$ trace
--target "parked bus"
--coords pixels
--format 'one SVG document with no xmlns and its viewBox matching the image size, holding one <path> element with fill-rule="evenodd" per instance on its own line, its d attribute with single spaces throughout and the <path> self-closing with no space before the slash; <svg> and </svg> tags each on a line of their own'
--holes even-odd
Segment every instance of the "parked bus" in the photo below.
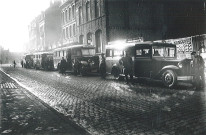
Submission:
<svg viewBox="0 0 206 135">
<path fill-rule="evenodd" d="M 34 68 L 37 69 L 49 70 L 53 70 L 54 69 L 53 54 L 52 52 L 37 52 L 33 54 L 34 56 Z"/>
<path fill-rule="evenodd" d="M 67 62 L 67 66 L 66 68 L 67 70 L 76 74 L 80 74 L 84 75 L 86 74 L 95 72 L 95 73 L 99 72 L 99 56 L 95 56 L 95 48 L 94 46 L 82 45 L 75 45 L 66 47 L 60 48 L 58 48 L 54 50 L 54 68 L 58 70 L 59 70 L 60 66 L 60 62 L 63 56 L 65 58 Z"/>
<path fill-rule="evenodd" d="M 34 61 L 33 63 L 34 55 L 32 54 L 26 54 L 25 56 L 25 60 L 24 67 L 27 68 L 33 68 L 34 66 Z"/>
<path fill-rule="evenodd" d="M 133 62 L 133 74 L 135 77 L 142 78 L 147 78 L 159 80 L 162 80 L 163 84 L 168 87 L 173 87 L 180 81 L 184 81 L 192 83 L 193 81 L 193 73 L 191 65 L 191 59 L 187 59 L 181 60 L 177 59 L 176 46 L 177 45 L 165 43 L 144 42 L 142 43 L 129 43 L 119 44 L 119 46 L 115 45 L 110 45 L 106 46 L 106 63 L 107 71 L 114 75 L 116 77 L 120 76 L 123 72 L 122 72 L 124 68 L 120 61 L 119 63 L 120 58 L 124 56 L 124 52 L 127 51 L 132 58 Z"/>
<path fill-rule="evenodd" d="M 116 78 L 120 76 L 123 76 L 123 67 L 124 66 L 120 65 L 119 60 L 124 56 L 125 52 L 125 50 L 129 49 L 130 48 L 135 46 L 135 43 L 118 42 L 116 42 L 113 44 L 106 45 L 106 70 L 107 74 L 111 74 Z M 133 59 L 135 58 L 133 57 L 132 57 Z"/>
</svg>

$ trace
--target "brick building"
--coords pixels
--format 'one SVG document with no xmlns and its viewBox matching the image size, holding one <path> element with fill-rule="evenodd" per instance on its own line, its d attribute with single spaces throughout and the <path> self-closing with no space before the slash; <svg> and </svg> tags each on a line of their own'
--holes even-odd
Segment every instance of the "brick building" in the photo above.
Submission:
<svg viewBox="0 0 206 135">
<path fill-rule="evenodd" d="M 29 52 L 40 51 L 44 51 L 49 50 L 55 48 L 60 44 L 61 38 L 61 14 L 59 6 L 60 6 L 61 2 L 59 1 L 55 1 L 50 4 L 50 7 L 43 12 L 37 17 L 33 20 L 29 26 L 29 42 L 27 51 Z"/>
<path fill-rule="evenodd" d="M 61 6 L 60 7 L 62 16 L 61 19 L 62 36 L 62 45 L 65 46 L 73 44 L 76 44 L 78 41 L 77 35 L 76 31 L 77 33 L 76 16 L 75 0 L 66 0 L 68 1 L 63 1 Z"/>
<path fill-rule="evenodd" d="M 125 39 L 142 37 L 145 41 L 149 41 L 170 39 L 181 38 L 196 35 L 205 34 L 205 2 L 201 0 L 150 0 L 62 0 L 60 5 L 59 0 L 55 0 L 48 9 L 32 21 L 29 27 L 30 35 L 30 49 L 38 51 L 45 50 L 50 50 L 62 46 L 67 46 L 77 44 L 84 44 L 96 46 L 96 53 L 99 54 L 105 51 L 105 45 L 113 41 Z"/>
<path fill-rule="evenodd" d="M 155 1 L 151 0 L 64 0 L 61 6 L 62 18 L 62 23 L 63 45 L 70 45 L 78 42 L 78 43 L 82 44 L 93 45 L 96 47 L 96 53 L 100 53 L 105 51 L 105 45 L 112 41 L 131 38 L 143 37 L 144 40 L 160 40 L 165 39 L 178 38 L 195 35 L 201 34 L 205 33 L 205 28 L 203 27 L 205 23 L 205 2 L 198 0 L 184 0 L 180 1 L 176 0 L 159 0 Z"/>
</svg>

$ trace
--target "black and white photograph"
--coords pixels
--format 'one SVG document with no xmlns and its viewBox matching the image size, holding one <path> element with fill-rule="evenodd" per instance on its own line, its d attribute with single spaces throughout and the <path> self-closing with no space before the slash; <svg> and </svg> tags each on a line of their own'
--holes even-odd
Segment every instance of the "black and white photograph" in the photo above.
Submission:
<svg viewBox="0 0 206 135">
<path fill-rule="evenodd" d="M 0 7 L 0 123 L 0 135 L 206 135 L 206 88 L 205 83 L 206 61 L 206 0 L 0 0 Z"/>
</svg>

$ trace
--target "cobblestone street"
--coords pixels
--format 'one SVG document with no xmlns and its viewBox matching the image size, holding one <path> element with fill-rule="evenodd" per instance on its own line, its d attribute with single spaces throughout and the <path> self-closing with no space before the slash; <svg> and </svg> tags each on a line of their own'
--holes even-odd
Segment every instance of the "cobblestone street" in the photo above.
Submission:
<svg viewBox="0 0 206 135">
<path fill-rule="evenodd" d="M 62 115 L 58 113 L 53 109 L 44 103 L 39 101 L 39 99 L 28 91 L 20 86 L 14 81 L 0 71 L 0 111 L 1 109 L 0 118 L 0 134 L 2 135 L 6 134 L 7 135 L 31 135 L 35 134 L 42 135 L 53 135 L 57 134 L 66 135 L 87 134 L 85 131 L 71 122 L 67 118 Z"/>
<path fill-rule="evenodd" d="M 169 89 L 164 87 L 161 83 L 148 81 L 145 83 L 138 82 L 133 85 L 131 84 L 127 85 L 125 82 L 116 80 L 111 77 L 107 77 L 107 79 L 102 79 L 98 76 L 93 75 L 87 76 L 75 76 L 70 74 L 62 75 L 57 72 L 52 72 L 30 69 L 3 67 L 1 69 L 15 79 L 24 87 L 47 104 L 77 124 L 85 129 L 91 134 L 106 134 L 110 135 L 113 134 L 118 135 L 129 134 L 152 135 L 164 135 L 169 134 L 173 135 L 180 134 L 186 135 L 193 134 L 206 134 L 206 100 L 205 91 L 194 91 L 189 85 L 180 85 L 175 89 Z M 7 87 L 2 84 L 0 87 Z"/>
</svg>

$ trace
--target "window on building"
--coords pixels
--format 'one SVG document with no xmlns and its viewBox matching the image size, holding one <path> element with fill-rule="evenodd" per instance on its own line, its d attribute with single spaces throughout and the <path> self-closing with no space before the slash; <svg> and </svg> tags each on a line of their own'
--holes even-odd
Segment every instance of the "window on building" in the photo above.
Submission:
<svg viewBox="0 0 206 135">
<path fill-rule="evenodd" d="M 71 20 L 71 8 L 69 8 L 69 20 Z"/>
<path fill-rule="evenodd" d="M 79 11 L 78 9 L 79 13 L 79 25 L 82 24 L 82 7 L 79 7 Z"/>
<path fill-rule="evenodd" d="M 84 37 L 85 36 L 81 35 L 79 37 L 79 43 L 82 44 L 83 44 L 83 41 Z"/>
<path fill-rule="evenodd" d="M 69 29 L 70 33 L 70 37 L 72 37 L 72 26 L 70 24 Z"/>
<path fill-rule="evenodd" d="M 66 38 L 69 38 L 68 27 L 66 27 Z"/>
<path fill-rule="evenodd" d="M 65 29 L 63 29 L 63 38 L 65 39 L 66 38 Z"/>
<path fill-rule="evenodd" d="M 92 33 L 88 33 L 87 36 L 87 43 L 88 45 L 92 45 Z"/>
<path fill-rule="evenodd" d="M 69 26 L 68 28 L 68 39 L 71 35 L 69 31 Z"/>
<path fill-rule="evenodd" d="M 73 25 L 73 36 L 77 35 L 76 34 L 76 27 L 74 23 Z"/>
<path fill-rule="evenodd" d="M 86 5 L 86 21 L 90 21 L 91 19 L 91 13 L 90 6 L 90 2 L 87 2 Z"/>
<path fill-rule="evenodd" d="M 74 19 L 75 17 L 75 6 L 73 4 L 72 9 L 72 15 Z"/>
<path fill-rule="evenodd" d="M 95 34 L 96 44 L 96 53 L 101 53 L 102 49 L 102 31 L 101 30 L 97 30 Z"/>
<path fill-rule="evenodd" d="M 99 17 L 100 15 L 100 4 L 99 0 L 95 0 L 95 17 Z"/>
<path fill-rule="evenodd" d="M 67 21 L 67 14 L 65 10 L 64 15 L 64 23 L 68 22 Z"/>
<path fill-rule="evenodd" d="M 64 12 L 62 12 L 62 23 L 64 23 Z"/>
<path fill-rule="evenodd" d="M 68 22 L 68 15 L 67 11 L 68 13 L 67 9 L 65 12 L 65 21 Z"/>
</svg>

